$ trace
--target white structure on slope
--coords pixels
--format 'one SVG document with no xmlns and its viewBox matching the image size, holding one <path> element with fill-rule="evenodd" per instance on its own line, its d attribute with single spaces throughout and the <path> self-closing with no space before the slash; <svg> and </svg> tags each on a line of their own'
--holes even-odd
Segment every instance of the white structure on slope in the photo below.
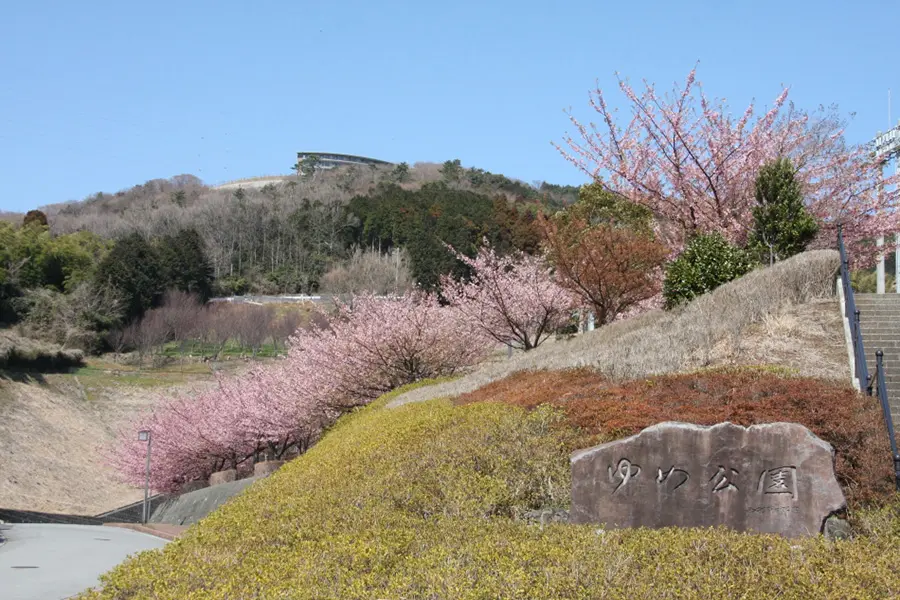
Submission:
<svg viewBox="0 0 900 600">
<path fill-rule="evenodd" d="M 900 174 L 900 124 L 884 133 L 879 132 L 873 143 L 876 157 L 882 160 L 882 170 L 893 160 L 898 174 Z M 885 257 L 882 253 L 879 257 L 876 270 L 877 294 L 885 294 Z M 895 233 L 895 291 L 900 294 L 900 233 Z M 876 240 L 876 246 L 884 246 L 885 241 L 883 235 Z"/>
</svg>

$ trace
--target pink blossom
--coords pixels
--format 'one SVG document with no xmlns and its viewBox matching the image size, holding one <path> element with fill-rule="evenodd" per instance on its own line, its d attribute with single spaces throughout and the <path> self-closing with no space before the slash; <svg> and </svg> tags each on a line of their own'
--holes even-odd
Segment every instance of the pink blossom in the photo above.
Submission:
<svg viewBox="0 0 900 600">
<path fill-rule="evenodd" d="M 658 221 L 659 233 L 673 250 L 682 249 L 686 235 L 693 231 L 719 231 L 731 241 L 743 244 L 753 223 L 754 183 L 760 166 L 782 155 L 791 159 L 805 193 L 808 208 L 822 225 L 815 247 L 835 247 L 836 225 L 842 224 L 851 255 L 862 264 L 872 263 L 876 250 L 865 241 L 900 230 L 900 214 L 895 210 L 900 202 L 899 176 L 881 177 L 881 166 L 865 146 L 847 146 L 843 136 L 843 123 L 831 112 L 811 116 L 787 101 L 789 89 L 784 89 L 765 113 L 754 119 L 756 112 L 753 103 L 735 121 L 723 100 L 709 100 L 705 95 L 693 69 L 682 87 L 676 87 L 670 95 L 660 96 L 648 82 L 640 95 L 626 81 L 619 79 L 619 87 L 631 105 L 633 117 L 624 128 L 616 120 L 600 88 L 591 95 L 590 104 L 602 116 L 603 128 L 584 124 L 570 116 L 580 139 L 566 136 L 567 150 L 555 145 L 564 156 L 592 178 L 653 211 Z"/>
<path fill-rule="evenodd" d="M 514 348 L 529 350 L 536 347 L 571 319 L 576 302 L 573 296 L 553 280 L 549 267 L 542 257 L 529 256 L 519 253 L 513 256 L 499 257 L 486 242 L 473 259 L 451 249 L 458 258 L 471 268 L 472 275 L 469 281 L 458 281 L 448 276 L 442 277 L 442 294 L 463 321 L 478 329 L 491 338 Z"/>
<path fill-rule="evenodd" d="M 395 387 L 421 379 L 452 374 L 483 359 L 489 346 L 481 334 L 456 318 L 451 308 L 441 306 L 434 296 L 414 293 L 394 298 L 359 297 L 337 307 L 337 314 L 326 319 L 326 327 L 299 330 L 291 339 L 288 357 L 257 368 L 242 376 L 220 376 L 212 387 L 161 399 L 158 405 L 120 430 L 115 445 L 107 449 L 108 459 L 127 483 L 144 485 L 146 443 L 138 441 L 137 431 L 148 429 L 152 434 L 151 488 L 161 491 L 177 491 L 185 482 L 207 479 L 211 473 L 226 468 L 248 468 L 262 451 L 277 459 L 303 451 L 345 411 L 367 403 Z"/>
</svg>

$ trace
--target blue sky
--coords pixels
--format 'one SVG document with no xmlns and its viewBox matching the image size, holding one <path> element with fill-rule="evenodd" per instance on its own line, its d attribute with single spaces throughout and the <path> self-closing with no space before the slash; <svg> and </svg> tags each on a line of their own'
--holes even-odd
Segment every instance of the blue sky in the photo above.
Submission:
<svg viewBox="0 0 900 600">
<path fill-rule="evenodd" d="M 894 88 L 894 122 L 900 115 L 900 72 L 897 43 L 900 1 L 615 2 L 548 1 L 363 2 L 249 1 L 61 2 L 5 0 L 0 11 L 0 210 L 19 210 L 121 189 L 155 178 L 191 172 L 210 184 L 247 176 L 288 172 L 299 149 L 361 154 L 397 162 L 460 160 L 464 164 L 526 180 L 579 184 L 585 178 L 550 145 L 572 129 L 563 111 L 571 106 L 576 116 L 591 119 L 587 93 L 597 80 L 619 102 L 614 73 L 653 81 L 666 90 L 700 61 L 698 75 L 708 94 L 726 98 L 736 113 L 754 98 L 762 106 L 772 101 L 785 83 L 800 108 L 837 103 L 843 113 L 857 113 L 847 132 L 850 142 L 864 142 L 888 127 L 887 89 Z"/>
</svg>

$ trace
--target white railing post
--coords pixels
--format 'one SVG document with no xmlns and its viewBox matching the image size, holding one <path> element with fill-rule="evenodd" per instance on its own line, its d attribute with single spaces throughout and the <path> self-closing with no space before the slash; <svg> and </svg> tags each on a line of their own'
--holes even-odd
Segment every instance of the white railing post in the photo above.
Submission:
<svg viewBox="0 0 900 600">
<path fill-rule="evenodd" d="M 900 294 L 900 232 L 895 233 L 895 292 Z"/>
</svg>

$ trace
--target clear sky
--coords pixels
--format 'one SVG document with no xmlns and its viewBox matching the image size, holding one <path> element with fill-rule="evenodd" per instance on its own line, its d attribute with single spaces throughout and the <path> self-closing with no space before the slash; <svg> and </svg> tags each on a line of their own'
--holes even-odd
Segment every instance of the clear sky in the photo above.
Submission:
<svg viewBox="0 0 900 600">
<path fill-rule="evenodd" d="M 22 211 L 49 203 L 81 198 L 99 191 L 112 192 L 152 179 L 190 172 L 210 184 L 243 177 L 289 172 L 298 150 L 342 152 L 411 163 L 459 158 L 464 164 L 522 179 L 578 184 L 585 179 L 550 146 L 572 128 L 562 110 L 571 107 L 577 117 L 592 119 L 587 93 L 597 81 L 619 101 L 614 73 L 651 80 L 667 90 L 699 61 L 698 77 L 708 94 L 726 98 L 736 113 L 754 98 L 762 106 L 771 102 L 785 83 L 800 108 L 837 103 L 843 113 L 856 113 L 847 134 L 850 142 L 864 142 L 888 127 L 887 89 L 894 88 L 894 123 L 900 115 L 900 1 L 613 1 L 456 0 L 452 2 L 370 1 L 190 0 L 149 2 L 4 0 L 0 12 L 0 209 Z"/>
</svg>

